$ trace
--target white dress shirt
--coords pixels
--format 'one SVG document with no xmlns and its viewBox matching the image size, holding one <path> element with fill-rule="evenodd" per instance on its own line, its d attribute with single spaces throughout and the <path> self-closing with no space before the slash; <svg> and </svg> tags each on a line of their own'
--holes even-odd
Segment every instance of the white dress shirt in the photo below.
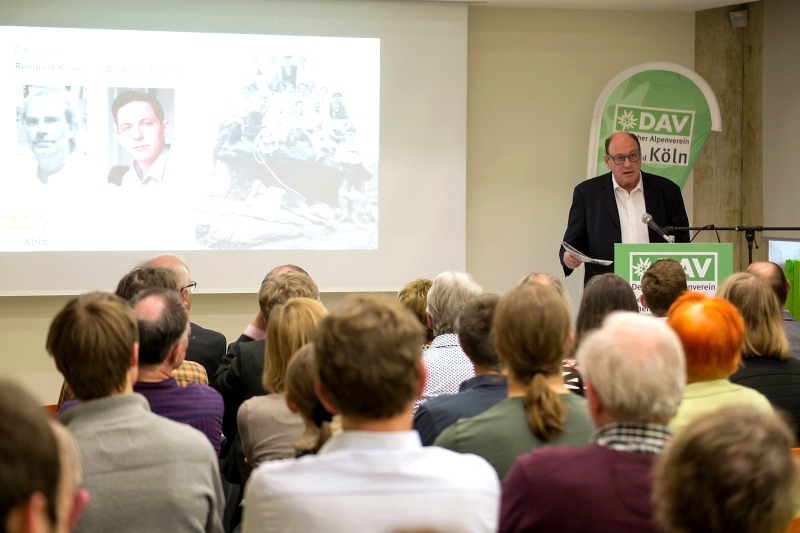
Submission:
<svg viewBox="0 0 800 533">
<path fill-rule="evenodd" d="M 483 458 L 470 454 L 461 454 L 436 447 L 423 447 L 416 431 L 394 432 L 346 431 L 331 438 L 316 454 L 290 460 L 266 462 L 253 471 L 245 490 L 242 533 L 273 532 L 324 532 L 328 533 L 389 532 L 407 528 L 430 528 L 451 532 L 495 532 L 498 525 L 500 485 L 496 472 Z"/>
<path fill-rule="evenodd" d="M 611 177 L 617 206 L 619 215 L 622 243 L 649 243 L 648 226 L 640 220 L 646 212 L 646 208 L 642 183 L 643 183 L 642 177 L 640 172 L 638 184 L 629 194 L 626 190 L 619 186 L 612 174 Z"/>
</svg>

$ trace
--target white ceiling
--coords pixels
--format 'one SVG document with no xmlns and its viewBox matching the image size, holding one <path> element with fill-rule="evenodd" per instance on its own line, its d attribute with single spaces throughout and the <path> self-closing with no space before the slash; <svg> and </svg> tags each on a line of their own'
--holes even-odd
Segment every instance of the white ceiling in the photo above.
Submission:
<svg viewBox="0 0 800 533">
<path fill-rule="evenodd" d="M 639 11 L 697 11 L 725 6 L 737 5 L 741 3 L 728 0 L 420 0 L 424 1 L 467 3 L 471 6 L 539 8 L 576 9 L 597 9 Z"/>
</svg>

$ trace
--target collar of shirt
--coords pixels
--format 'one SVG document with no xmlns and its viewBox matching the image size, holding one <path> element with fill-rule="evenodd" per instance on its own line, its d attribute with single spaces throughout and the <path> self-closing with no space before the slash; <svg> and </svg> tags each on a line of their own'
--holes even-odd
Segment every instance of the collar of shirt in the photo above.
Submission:
<svg viewBox="0 0 800 533">
<path fill-rule="evenodd" d="M 615 194 L 617 194 L 617 191 L 620 190 L 624 191 L 626 195 L 628 194 L 632 195 L 636 190 L 643 192 L 643 181 L 641 171 L 640 171 L 638 183 L 637 184 L 630 193 L 629 193 L 619 185 L 614 177 L 613 172 L 611 175 L 612 183 Z"/>
<path fill-rule="evenodd" d="M 590 443 L 594 443 L 600 446 L 618 451 L 652 454 L 660 454 L 665 446 L 672 436 L 671 430 L 664 425 L 647 423 L 621 422 L 613 422 L 597 429 L 590 439 Z"/>
<path fill-rule="evenodd" d="M 507 387 L 507 379 L 505 375 L 495 374 L 483 374 L 485 375 L 476 376 L 461 383 L 459 387 L 459 392 L 480 387 Z"/>
<path fill-rule="evenodd" d="M 337 451 L 349 449 L 405 449 L 422 448 L 422 443 L 419 434 L 416 430 L 389 432 L 367 431 L 347 430 L 330 438 L 319 451 L 318 455 L 333 453 Z"/>
<path fill-rule="evenodd" d="M 459 343 L 457 334 L 450 333 L 448 334 L 442 334 L 435 337 L 432 342 L 429 349 L 449 347 L 459 347 Z"/>
<path fill-rule="evenodd" d="M 143 175 L 140 167 L 135 160 L 132 165 L 141 184 L 145 185 L 151 180 L 159 182 L 163 182 L 164 174 L 170 149 L 170 145 L 164 145 L 161 151 L 152 165 L 148 170 L 147 174 Z"/>
</svg>

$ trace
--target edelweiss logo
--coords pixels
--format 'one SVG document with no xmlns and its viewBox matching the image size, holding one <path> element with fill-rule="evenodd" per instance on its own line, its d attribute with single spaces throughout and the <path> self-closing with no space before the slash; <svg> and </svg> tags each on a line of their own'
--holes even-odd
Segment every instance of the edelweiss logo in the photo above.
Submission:
<svg viewBox="0 0 800 533">
<path fill-rule="evenodd" d="M 640 279 L 643 275 L 651 265 L 649 258 L 640 258 L 637 264 L 633 268 L 634 272 Z"/>
<path fill-rule="evenodd" d="M 624 111 L 622 115 L 617 119 L 622 130 L 625 131 L 636 127 L 637 121 L 632 111 Z"/>
</svg>

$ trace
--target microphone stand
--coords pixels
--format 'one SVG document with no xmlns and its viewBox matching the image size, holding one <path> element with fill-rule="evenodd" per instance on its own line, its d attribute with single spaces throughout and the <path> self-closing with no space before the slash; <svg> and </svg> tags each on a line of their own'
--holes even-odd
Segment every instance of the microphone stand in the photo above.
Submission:
<svg viewBox="0 0 800 533">
<path fill-rule="evenodd" d="M 796 231 L 800 232 L 800 227 L 780 227 L 748 226 L 719 227 L 712 224 L 702 227 L 687 227 L 665 226 L 663 228 L 666 233 L 673 233 L 683 231 L 699 231 L 711 229 L 717 231 L 731 231 L 744 232 L 748 247 L 748 264 L 752 264 L 753 247 L 759 248 L 755 240 L 755 232 L 772 231 Z"/>
</svg>

